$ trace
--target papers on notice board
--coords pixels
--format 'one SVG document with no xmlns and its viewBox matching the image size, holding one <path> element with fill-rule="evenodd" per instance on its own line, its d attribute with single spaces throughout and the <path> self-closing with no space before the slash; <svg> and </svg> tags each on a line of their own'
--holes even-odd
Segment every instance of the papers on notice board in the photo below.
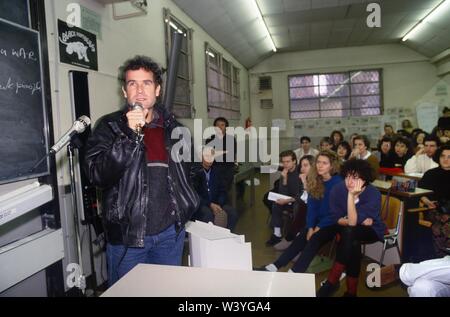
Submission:
<svg viewBox="0 0 450 317">
<path fill-rule="evenodd" d="M 269 192 L 268 199 L 268 200 L 273 201 L 277 201 L 279 199 L 292 199 L 292 197 L 273 192 Z"/>
</svg>

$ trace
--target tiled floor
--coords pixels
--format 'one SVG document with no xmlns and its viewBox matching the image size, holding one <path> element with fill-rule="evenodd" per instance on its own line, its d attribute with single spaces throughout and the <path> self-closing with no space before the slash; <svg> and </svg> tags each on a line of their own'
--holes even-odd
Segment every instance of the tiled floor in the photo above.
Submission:
<svg viewBox="0 0 450 317">
<path fill-rule="evenodd" d="M 267 174 L 256 174 L 260 181 L 260 185 L 256 187 L 256 199 L 255 206 L 249 208 L 249 188 L 245 190 L 244 202 L 239 202 L 240 217 L 235 230 L 236 233 L 245 235 L 245 240 L 252 243 L 253 266 L 258 267 L 272 262 L 281 254 L 272 247 L 266 247 L 265 242 L 271 234 L 271 230 L 268 225 L 268 218 L 269 214 L 267 209 L 262 202 L 262 198 L 264 194 L 269 188 L 269 178 Z M 366 266 L 370 261 L 365 259 L 362 264 L 361 273 L 358 290 L 358 296 L 380 297 L 387 296 L 407 296 L 406 289 L 402 286 L 400 282 L 396 282 L 385 288 L 376 290 L 370 290 L 365 286 Z M 328 271 L 324 271 L 316 274 L 316 287 L 321 281 L 326 278 Z M 344 279 L 341 283 L 341 287 L 335 296 L 342 296 L 346 288 Z M 290 267 L 286 267 L 281 271 L 287 271 Z M 327 255 L 327 250 L 322 251 Z"/>
</svg>

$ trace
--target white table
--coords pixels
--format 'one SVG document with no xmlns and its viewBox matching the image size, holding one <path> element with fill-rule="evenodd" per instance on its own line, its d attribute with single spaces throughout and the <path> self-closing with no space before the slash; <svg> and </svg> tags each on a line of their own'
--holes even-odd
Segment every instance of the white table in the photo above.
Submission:
<svg viewBox="0 0 450 317">
<path fill-rule="evenodd" d="M 110 297 L 124 296 L 129 297 L 176 297 L 315 297 L 315 274 L 276 272 L 276 273 L 256 271 L 228 270 L 192 267 L 139 264 L 105 292 L 101 296 Z"/>
</svg>

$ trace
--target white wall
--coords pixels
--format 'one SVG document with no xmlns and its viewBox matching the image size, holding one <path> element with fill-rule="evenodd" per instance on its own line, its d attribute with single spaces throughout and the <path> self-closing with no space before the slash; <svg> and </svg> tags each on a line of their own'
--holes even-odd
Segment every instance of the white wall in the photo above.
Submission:
<svg viewBox="0 0 450 317">
<path fill-rule="evenodd" d="M 313 73 L 334 72 L 375 68 L 383 68 L 384 109 L 400 107 L 415 109 L 417 103 L 427 98 L 435 85 L 441 80 L 436 73 L 436 68 L 430 63 L 426 57 L 402 45 L 397 44 L 343 48 L 279 54 L 276 54 L 249 70 L 250 76 L 250 99 L 252 120 L 255 126 L 270 126 L 272 118 L 287 119 L 287 130 L 281 134 L 282 137 L 289 138 L 294 137 L 294 127 L 295 121 L 289 119 L 288 75 Z M 262 93 L 258 90 L 258 78 L 262 75 L 272 75 L 272 92 Z M 259 99 L 273 97 L 274 108 L 268 110 L 260 109 Z M 323 131 L 323 136 L 327 136 L 335 128 L 330 126 L 328 131 Z M 416 124 L 415 119 L 412 124 Z"/>
<path fill-rule="evenodd" d="M 205 58 L 204 42 L 208 42 L 226 58 L 236 66 L 240 68 L 241 96 L 241 121 L 230 121 L 230 125 L 243 125 L 244 121 L 249 114 L 248 81 L 247 69 L 240 64 L 221 46 L 189 18 L 170 0 L 154 0 L 148 1 L 148 14 L 144 16 L 134 17 L 114 21 L 111 4 L 104 6 L 95 1 L 89 0 L 79 0 L 75 2 L 95 12 L 101 16 L 101 27 L 102 39 L 97 38 L 98 52 L 98 71 L 93 71 L 59 62 L 57 19 L 66 21 L 68 13 L 66 9 L 71 0 L 45 0 L 49 57 L 53 122 L 56 141 L 69 128 L 75 119 L 71 103 L 68 71 L 73 70 L 88 71 L 90 105 L 92 124 L 103 115 L 118 110 L 124 103 L 117 78 L 119 66 L 127 59 L 137 54 L 144 54 L 152 57 L 163 67 L 167 67 L 166 62 L 165 37 L 163 15 L 163 8 L 168 8 L 175 17 L 188 27 L 193 29 L 193 59 L 194 75 L 193 98 L 196 111 L 196 118 L 204 119 L 203 128 L 212 122 L 207 118 L 206 101 Z M 64 194 L 64 186 L 70 184 L 68 161 L 64 150 L 57 153 L 57 173 L 62 225 L 65 237 L 65 246 L 66 256 L 64 260 L 64 266 L 71 262 L 77 262 L 74 236 L 73 219 L 70 194 Z M 88 240 L 84 238 L 83 248 L 84 262 L 87 274 L 91 274 L 87 255 Z M 130 11 L 131 7 L 129 3 L 116 4 L 117 14 L 123 14 Z M 184 119 L 179 120 L 192 130 L 193 126 L 193 119 Z M 82 233 L 86 230 L 86 226 L 81 226 Z M 102 280 L 99 271 L 97 279 Z"/>
</svg>

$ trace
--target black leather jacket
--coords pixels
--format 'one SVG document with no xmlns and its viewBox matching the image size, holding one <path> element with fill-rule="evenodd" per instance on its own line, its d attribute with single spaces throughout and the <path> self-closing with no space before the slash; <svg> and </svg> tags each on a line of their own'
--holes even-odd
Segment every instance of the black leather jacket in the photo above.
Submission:
<svg viewBox="0 0 450 317">
<path fill-rule="evenodd" d="M 108 242 L 114 244 L 124 244 L 131 247 L 143 247 L 146 230 L 146 217 L 145 212 L 149 191 L 146 174 L 145 144 L 137 140 L 137 135 L 127 126 L 126 111 L 122 110 L 107 115 L 100 119 L 93 133 L 89 138 L 87 143 L 84 167 L 91 183 L 102 190 L 102 203 L 103 221 Z M 192 186 L 190 178 L 190 169 L 191 163 L 182 161 L 176 162 L 171 157 L 172 146 L 178 142 L 186 142 L 182 139 L 171 140 L 170 136 L 174 128 L 182 126 L 175 119 L 173 114 L 169 114 L 162 105 L 157 104 L 154 109 L 164 119 L 165 141 L 169 159 L 168 178 L 169 204 L 176 217 L 176 225 L 179 230 L 188 221 L 199 206 L 199 198 Z"/>
</svg>

